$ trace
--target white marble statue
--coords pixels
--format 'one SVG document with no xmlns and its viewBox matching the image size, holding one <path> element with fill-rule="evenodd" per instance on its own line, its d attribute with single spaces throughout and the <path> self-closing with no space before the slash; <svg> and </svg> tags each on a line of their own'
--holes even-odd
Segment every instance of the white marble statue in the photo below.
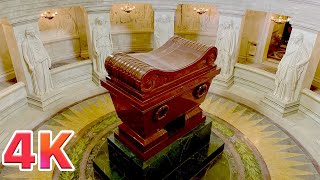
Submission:
<svg viewBox="0 0 320 180">
<path fill-rule="evenodd" d="M 96 27 L 95 25 L 92 31 L 93 49 L 93 51 L 95 56 L 96 64 L 96 69 L 98 73 L 100 73 L 105 74 L 106 72 L 104 65 L 106 57 L 110 55 L 113 51 L 113 47 L 111 35 L 110 30 L 107 30 L 106 22 L 103 18 L 99 17 L 97 18 L 96 19 Z"/>
<path fill-rule="evenodd" d="M 274 91 L 274 95 L 278 98 L 284 102 L 289 102 L 293 101 L 298 80 L 299 80 L 308 63 L 309 59 L 308 51 L 304 42 L 304 37 L 302 33 L 296 33 L 291 36 L 288 47 L 284 56 L 281 60 L 279 64 L 278 69 L 276 73 L 275 81 L 276 87 Z"/>
<path fill-rule="evenodd" d="M 236 32 L 233 25 L 233 21 L 232 20 L 228 20 L 221 25 L 221 29 L 219 29 L 219 33 L 217 41 L 216 46 L 218 49 L 218 54 L 216 62 L 217 66 L 221 68 L 220 76 L 225 78 L 229 78 L 232 74 L 233 73 L 234 61 L 234 57 L 236 46 Z"/>
<path fill-rule="evenodd" d="M 53 89 L 53 85 L 51 76 L 49 68 L 51 68 L 51 60 L 42 42 L 36 34 L 36 30 L 31 27 L 28 27 L 25 32 L 25 34 L 26 38 L 23 40 L 22 45 L 22 50 L 23 56 L 26 62 L 31 73 L 33 84 L 34 93 L 37 95 L 43 95 L 48 93 Z"/>
</svg>

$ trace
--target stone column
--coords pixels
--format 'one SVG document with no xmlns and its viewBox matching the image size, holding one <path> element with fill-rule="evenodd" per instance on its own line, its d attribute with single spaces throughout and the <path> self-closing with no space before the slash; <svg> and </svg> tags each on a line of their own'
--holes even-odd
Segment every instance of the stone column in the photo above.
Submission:
<svg viewBox="0 0 320 180">
<path fill-rule="evenodd" d="M 158 48 L 164 44 L 166 42 L 173 36 L 174 36 L 174 21 L 175 13 L 177 8 L 177 4 L 168 2 L 164 5 L 165 4 L 153 4 L 154 16 L 154 49 Z"/>
<path fill-rule="evenodd" d="M 93 63 L 93 81 L 98 85 L 100 85 L 100 78 L 104 78 L 107 76 L 106 72 L 101 72 L 98 67 L 99 63 L 99 56 L 94 49 L 93 38 L 93 31 L 96 25 L 98 20 L 103 20 L 104 22 L 103 27 L 105 28 L 101 29 L 105 32 L 100 32 L 111 37 L 111 29 L 110 18 L 111 4 L 107 4 L 109 5 L 102 5 L 98 7 L 96 6 L 85 7 L 86 13 L 85 17 L 87 36 L 88 45 L 89 53 L 89 58 L 92 59 Z M 107 53 L 107 55 L 110 55 L 113 50 L 113 49 L 112 39 L 111 42 L 106 42 L 110 45 L 107 45 L 112 49 L 106 49 L 106 50 L 111 53 Z"/>
<path fill-rule="evenodd" d="M 305 88 L 309 89 L 312 83 L 319 60 L 320 53 L 319 48 L 320 42 L 320 38 L 316 27 L 313 27 L 305 21 L 301 21 L 294 19 L 291 23 L 293 28 L 287 47 L 286 52 L 284 56 L 280 62 L 275 79 L 276 88 L 273 93 L 267 94 L 263 100 L 263 104 L 269 109 L 278 115 L 283 117 L 294 113 L 298 110 L 301 91 Z"/>
<path fill-rule="evenodd" d="M 57 100 L 61 98 L 59 90 L 52 89 L 46 93 L 41 95 L 37 94 L 34 87 L 37 82 L 32 78 L 32 74 L 28 66 L 22 53 L 22 43 L 26 37 L 26 30 L 27 28 L 36 30 L 36 34 L 39 38 L 39 32 L 38 21 L 39 15 L 33 15 L 31 16 L 25 16 L 28 17 L 24 19 L 12 18 L 8 20 L 12 23 L 3 26 L 6 40 L 8 44 L 8 47 L 12 61 L 17 81 L 25 83 L 27 92 L 28 103 L 43 110 L 46 110 L 48 106 Z M 51 71 L 49 74 L 50 78 L 46 80 L 51 80 Z"/>
<path fill-rule="evenodd" d="M 216 45 L 215 45 L 218 49 L 218 55 L 217 59 L 215 63 L 222 69 L 220 75 L 216 76 L 213 81 L 213 87 L 215 86 L 224 89 L 228 89 L 233 83 L 233 77 L 234 67 L 238 59 L 239 51 L 240 49 L 241 37 L 245 11 L 243 10 L 228 10 L 221 8 L 223 9 L 219 9 L 219 25 L 218 29 Z"/>
</svg>

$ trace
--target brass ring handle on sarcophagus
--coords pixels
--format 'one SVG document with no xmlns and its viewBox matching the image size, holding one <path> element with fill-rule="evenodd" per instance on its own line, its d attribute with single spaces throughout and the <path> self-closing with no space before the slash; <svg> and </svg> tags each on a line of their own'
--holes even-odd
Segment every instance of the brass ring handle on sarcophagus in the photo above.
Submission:
<svg viewBox="0 0 320 180">
<path fill-rule="evenodd" d="M 207 84 L 203 84 L 198 86 L 197 86 L 194 93 L 194 96 L 199 99 L 206 93 L 208 89 L 208 85 Z"/>
<path fill-rule="evenodd" d="M 155 111 L 154 115 L 154 119 L 157 121 L 163 120 L 166 116 L 168 112 L 169 108 L 169 107 L 168 105 L 164 105 L 160 107 Z"/>
</svg>

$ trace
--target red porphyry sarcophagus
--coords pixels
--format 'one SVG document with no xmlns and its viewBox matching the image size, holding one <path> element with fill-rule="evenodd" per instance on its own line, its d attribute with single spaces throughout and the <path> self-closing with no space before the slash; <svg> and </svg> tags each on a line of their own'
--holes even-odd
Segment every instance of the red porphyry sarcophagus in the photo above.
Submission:
<svg viewBox="0 0 320 180">
<path fill-rule="evenodd" d="M 220 71 L 214 63 L 217 56 L 217 48 L 205 45 L 184 39 L 175 35 L 167 41 L 164 45 L 159 48 L 147 53 L 130 54 L 120 53 L 115 53 L 108 57 L 105 62 L 105 66 L 108 73 L 108 77 L 100 83 L 109 91 L 118 116 L 123 121 L 115 135 L 116 138 L 141 159 L 146 160 L 160 151 L 180 137 L 184 135 L 190 131 L 205 120 L 202 110 L 199 106 L 204 100 L 212 80 Z"/>
</svg>

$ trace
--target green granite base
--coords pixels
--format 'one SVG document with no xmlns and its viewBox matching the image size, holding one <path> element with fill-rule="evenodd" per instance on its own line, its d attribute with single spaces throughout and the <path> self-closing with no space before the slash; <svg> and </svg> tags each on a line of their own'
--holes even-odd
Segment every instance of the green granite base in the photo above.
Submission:
<svg viewBox="0 0 320 180">
<path fill-rule="evenodd" d="M 224 145 L 223 141 L 221 139 L 211 132 L 211 128 L 212 122 L 208 119 L 203 123 L 202 123 L 187 134 L 174 142 L 154 156 L 146 161 L 143 161 L 138 158 L 120 142 L 115 139 L 113 135 L 108 137 L 108 141 L 103 144 L 93 164 L 96 171 L 103 179 L 171 179 L 189 179 L 193 177 L 210 162 L 223 151 Z"/>
</svg>

